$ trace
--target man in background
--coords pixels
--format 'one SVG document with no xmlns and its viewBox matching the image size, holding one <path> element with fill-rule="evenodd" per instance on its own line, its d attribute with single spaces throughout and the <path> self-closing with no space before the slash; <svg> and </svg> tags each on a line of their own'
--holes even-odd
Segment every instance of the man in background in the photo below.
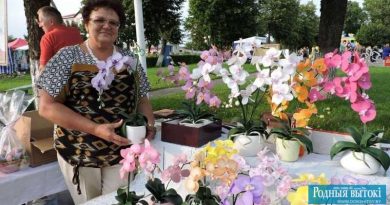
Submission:
<svg viewBox="0 0 390 205">
<path fill-rule="evenodd" d="M 37 13 L 38 17 L 37 22 L 40 28 L 42 28 L 45 34 L 42 37 L 40 43 L 40 48 L 41 52 L 39 64 L 39 71 L 42 72 L 46 64 L 57 52 L 57 51 L 66 46 L 68 46 L 82 43 L 83 41 L 81 37 L 80 32 L 77 28 L 73 27 L 68 27 L 64 25 L 61 13 L 55 8 L 48 6 L 46 6 L 39 9 Z"/>
</svg>

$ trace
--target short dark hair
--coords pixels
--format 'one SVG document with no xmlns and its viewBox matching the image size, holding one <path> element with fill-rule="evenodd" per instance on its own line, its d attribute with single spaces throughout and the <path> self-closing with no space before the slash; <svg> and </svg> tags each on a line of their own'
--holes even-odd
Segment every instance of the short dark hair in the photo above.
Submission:
<svg viewBox="0 0 390 205">
<path fill-rule="evenodd" d="M 41 7 L 38 11 L 38 13 L 42 13 L 44 17 L 52 17 L 57 23 L 62 24 L 63 24 L 63 21 L 61 13 L 55 8 L 50 6 L 43 6 L 45 7 Z"/>
<path fill-rule="evenodd" d="M 83 19 L 84 24 L 88 22 L 89 20 L 90 15 L 93 10 L 100 8 L 108 8 L 114 10 L 117 14 L 119 18 L 120 26 L 121 27 L 125 24 L 126 18 L 123 5 L 122 4 L 120 0 L 88 0 L 85 4 L 81 11 Z"/>
</svg>

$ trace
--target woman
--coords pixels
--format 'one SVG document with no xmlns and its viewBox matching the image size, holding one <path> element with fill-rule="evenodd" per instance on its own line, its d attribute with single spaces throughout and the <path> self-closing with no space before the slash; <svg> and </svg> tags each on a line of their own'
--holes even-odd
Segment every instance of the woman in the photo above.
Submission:
<svg viewBox="0 0 390 205">
<path fill-rule="evenodd" d="M 130 60 L 134 60 L 134 55 L 129 51 L 122 50 L 114 45 L 118 35 L 118 28 L 125 23 L 124 9 L 119 1 L 105 0 L 89 0 L 82 9 L 82 14 L 85 28 L 89 35 L 88 39 L 80 45 L 66 47 L 60 50 L 48 63 L 37 84 L 40 89 L 40 99 L 39 114 L 56 124 L 54 135 L 59 164 L 73 199 L 77 205 L 97 196 L 115 191 L 118 187 L 126 185 L 126 180 L 119 179 L 119 172 L 120 150 L 131 143 L 127 139 L 122 137 L 114 131 L 122 125 L 122 112 L 130 113 L 135 105 L 134 95 L 135 81 L 134 73 L 129 72 L 131 67 L 126 64 L 119 69 L 113 70 L 102 68 L 101 64 L 113 62 L 114 57 L 123 56 L 130 56 Z M 140 92 L 141 97 L 138 103 L 138 111 L 144 114 L 148 121 L 148 127 L 147 138 L 152 139 L 155 133 L 154 120 L 151 106 L 147 96 L 150 86 L 142 67 L 138 65 Z M 104 73 L 108 79 L 108 73 L 113 78 L 111 82 L 101 78 Z M 101 83 L 108 83 L 102 87 Z"/>
</svg>

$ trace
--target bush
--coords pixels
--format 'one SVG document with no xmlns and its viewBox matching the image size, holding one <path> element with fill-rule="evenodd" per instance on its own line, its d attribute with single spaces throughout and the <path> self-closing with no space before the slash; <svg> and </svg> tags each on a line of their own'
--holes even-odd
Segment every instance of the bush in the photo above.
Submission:
<svg viewBox="0 0 390 205">
<path fill-rule="evenodd" d="M 159 56 L 149 56 L 147 57 L 146 58 L 146 62 L 148 67 L 155 67 L 158 57 Z"/>
<path fill-rule="evenodd" d="M 173 55 L 171 56 L 173 60 L 176 64 L 180 62 L 183 62 L 187 64 L 187 65 L 191 64 L 195 64 L 199 62 L 201 60 L 199 55 Z"/>
</svg>

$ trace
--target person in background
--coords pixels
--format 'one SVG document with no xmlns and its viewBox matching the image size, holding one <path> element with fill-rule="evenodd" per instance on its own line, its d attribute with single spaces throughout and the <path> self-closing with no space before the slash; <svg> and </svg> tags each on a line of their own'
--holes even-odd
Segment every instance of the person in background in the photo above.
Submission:
<svg viewBox="0 0 390 205">
<path fill-rule="evenodd" d="M 40 41 L 40 49 L 41 51 L 39 63 L 39 71 L 42 72 L 42 71 L 49 60 L 63 47 L 83 43 L 80 32 L 77 28 L 73 27 L 69 27 L 65 26 L 60 12 L 56 8 L 48 6 L 44 6 L 37 11 L 38 17 L 37 22 L 40 28 L 42 28 L 45 34 L 42 37 Z"/>
<path fill-rule="evenodd" d="M 388 42 L 383 48 L 382 59 L 384 59 L 389 56 L 390 56 L 390 47 Z"/>
<path fill-rule="evenodd" d="M 343 40 L 342 43 L 341 43 L 339 48 L 340 52 L 341 53 L 342 53 L 346 50 L 346 46 L 347 44 L 346 40 Z"/>
<path fill-rule="evenodd" d="M 122 124 L 124 117 L 122 113 L 130 114 L 138 104 L 138 111 L 147 118 L 147 131 L 146 138 L 153 139 L 156 131 L 154 126 L 155 122 L 151 105 L 147 96 L 150 89 L 150 84 L 141 65 L 136 66 L 125 62 L 119 67 L 102 68 L 100 65 L 110 62 L 114 64 L 114 59 L 128 58 L 132 62 L 136 62 L 136 56 L 131 51 L 122 49 L 113 45 L 117 39 L 120 26 L 125 24 L 126 18 L 121 0 L 87 0 L 82 10 L 83 23 L 89 38 L 81 44 L 65 47 L 49 60 L 37 83 L 40 90 L 40 105 L 39 114 L 56 124 L 54 136 L 59 164 L 67 185 L 75 204 L 80 204 L 100 195 L 110 193 L 127 184 L 127 180 L 120 179 L 119 171 L 121 167 L 118 163 L 121 159 L 120 150 L 129 146 L 131 142 L 126 138 L 118 134 L 117 130 Z M 102 78 L 103 74 L 111 77 L 112 81 L 108 83 Z M 140 96 L 138 103 L 135 99 L 136 86 L 138 88 Z M 137 69 L 139 75 L 135 76 L 131 69 Z M 106 89 L 101 89 L 101 83 L 105 83 Z"/>
</svg>

